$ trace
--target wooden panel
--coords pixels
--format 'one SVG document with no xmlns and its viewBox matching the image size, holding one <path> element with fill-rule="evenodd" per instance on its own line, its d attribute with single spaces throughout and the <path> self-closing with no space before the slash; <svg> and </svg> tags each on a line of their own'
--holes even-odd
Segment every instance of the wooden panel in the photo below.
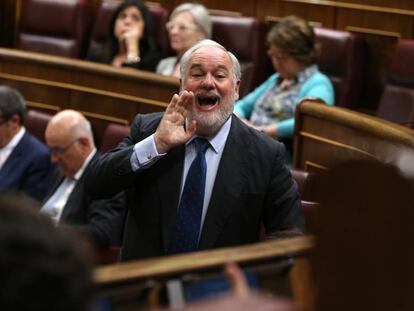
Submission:
<svg viewBox="0 0 414 311">
<path fill-rule="evenodd" d="M 352 159 L 377 159 L 382 162 L 394 164 L 409 176 L 414 177 L 414 134 L 413 130 L 370 116 L 343 108 L 330 106 L 306 100 L 296 108 L 295 135 L 295 151 L 293 163 L 293 167 L 308 170 L 319 168 L 329 168 L 336 164 Z"/>
<path fill-rule="evenodd" d="M 28 106 L 53 111 L 70 108 L 82 111 L 90 118 L 96 130 L 99 139 L 108 121 L 124 124 L 129 124 L 137 113 L 145 113 L 159 111 L 163 111 L 169 102 L 173 94 L 179 90 L 179 81 L 175 78 L 166 77 L 151 73 L 131 69 L 115 68 L 110 66 L 52 56 L 6 49 L 0 49 L 0 83 L 14 87 L 20 91 L 28 102 Z"/>
<path fill-rule="evenodd" d="M 94 270 L 94 278 L 98 294 L 114 302 L 116 311 L 127 305 L 132 310 L 136 310 L 140 302 L 142 307 L 152 307 L 145 304 L 154 299 L 150 299 L 151 296 L 158 296 L 160 288 L 170 279 L 183 280 L 195 280 L 212 275 L 217 276 L 222 270 L 224 264 L 230 262 L 236 262 L 246 269 L 254 271 L 261 277 L 261 284 L 262 288 L 274 294 L 278 285 L 277 281 L 281 278 L 280 271 L 287 271 L 279 269 L 283 266 L 284 259 L 293 257 L 306 258 L 314 246 L 313 238 L 306 236 L 261 242 L 249 245 L 197 252 L 128 262 L 100 267 Z M 309 270 L 298 267 L 292 282 L 304 282 L 310 280 Z M 294 293 L 293 296 L 303 299 L 306 294 L 302 293 Z M 291 288 L 296 289 L 299 284 L 294 284 Z"/>
<path fill-rule="evenodd" d="M 335 28 L 336 12 L 335 8 L 325 6 L 325 7 L 310 4 L 306 5 L 299 3 L 288 3 L 283 2 L 282 7 L 282 16 L 292 15 L 296 15 L 301 17 L 307 20 L 315 26 L 329 28 Z"/>
</svg>

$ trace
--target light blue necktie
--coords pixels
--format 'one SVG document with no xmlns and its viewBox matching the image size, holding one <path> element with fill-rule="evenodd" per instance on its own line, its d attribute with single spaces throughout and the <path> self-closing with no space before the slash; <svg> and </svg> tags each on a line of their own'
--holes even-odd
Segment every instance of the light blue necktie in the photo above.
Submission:
<svg viewBox="0 0 414 311">
<path fill-rule="evenodd" d="M 169 247 L 169 253 L 177 253 L 190 252 L 197 249 L 198 239 L 200 231 L 201 218 L 203 207 L 207 166 L 205 158 L 205 151 L 209 148 L 210 144 L 208 140 L 201 138 L 196 138 L 193 143 L 197 144 L 196 145 L 197 154 L 191 165 L 187 175 L 180 202 L 176 217 L 176 220 L 171 232 Z"/>
</svg>

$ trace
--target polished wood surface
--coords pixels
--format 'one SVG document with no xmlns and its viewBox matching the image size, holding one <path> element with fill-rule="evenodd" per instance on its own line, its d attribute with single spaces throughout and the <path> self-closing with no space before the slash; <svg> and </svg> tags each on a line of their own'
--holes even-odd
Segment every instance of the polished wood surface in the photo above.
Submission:
<svg viewBox="0 0 414 311">
<path fill-rule="evenodd" d="M 129 124 L 137 113 L 145 113 L 159 111 L 163 111 L 169 102 L 173 94 L 179 91 L 179 79 L 163 76 L 149 72 L 141 71 L 129 68 L 117 68 L 107 65 L 30 52 L 21 51 L 12 49 L 0 48 L 0 83 L 14 87 L 20 91 L 26 99 L 28 107 L 48 111 L 53 113 L 60 110 L 69 108 L 78 110 L 85 114 L 92 122 L 99 136 L 105 128 L 108 122 L 113 122 L 123 124 Z"/>
<path fill-rule="evenodd" d="M 98 287 L 109 287 L 118 284 L 141 280 L 148 278 L 166 277 L 204 269 L 221 268 L 226 262 L 236 262 L 240 264 L 276 259 L 284 258 L 288 256 L 296 256 L 308 254 L 311 250 L 314 244 L 312 237 L 306 236 L 296 237 L 262 242 L 245 246 L 234 247 L 214 250 L 202 251 L 193 253 L 128 262 L 96 268 L 94 274 L 94 278 L 95 282 Z"/>
<path fill-rule="evenodd" d="M 378 118 L 344 108 L 328 106 L 312 100 L 305 100 L 296 108 L 293 167 L 305 170 L 325 170 L 347 160 L 356 159 L 376 159 L 382 162 L 394 164 L 410 177 L 414 177 L 414 134 L 413 130 Z"/>
</svg>

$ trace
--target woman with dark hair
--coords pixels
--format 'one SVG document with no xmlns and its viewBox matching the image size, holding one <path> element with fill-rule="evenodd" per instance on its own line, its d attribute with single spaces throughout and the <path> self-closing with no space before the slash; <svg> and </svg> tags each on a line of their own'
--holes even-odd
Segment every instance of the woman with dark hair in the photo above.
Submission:
<svg viewBox="0 0 414 311">
<path fill-rule="evenodd" d="M 236 102 L 234 112 L 248 124 L 252 126 L 274 138 L 283 139 L 292 138 L 294 126 L 294 114 L 296 106 L 303 97 L 318 97 L 330 105 L 334 105 L 334 91 L 333 86 L 329 78 L 320 72 L 315 62 L 318 54 L 318 50 L 313 29 L 304 19 L 294 16 L 288 16 L 280 20 L 269 32 L 267 36 L 268 53 L 276 73 L 271 76 L 262 84 L 242 99 Z"/>
<path fill-rule="evenodd" d="M 124 0 L 118 7 L 112 16 L 107 39 L 104 45 L 90 51 L 87 57 L 88 60 L 110 64 L 116 67 L 131 67 L 143 70 L 154 71 L 161 57 L 159 52 L 156 47 L 155 41 L 153 37 L 151 16 L 148 9 L 141 1 L 133 0 Z"/>
</svg>

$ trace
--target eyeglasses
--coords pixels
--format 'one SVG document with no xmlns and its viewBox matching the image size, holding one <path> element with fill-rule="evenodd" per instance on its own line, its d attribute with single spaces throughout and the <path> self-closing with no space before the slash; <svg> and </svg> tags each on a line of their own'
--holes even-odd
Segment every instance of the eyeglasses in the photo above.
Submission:
<svg viewBox="0 0 414 311">
<path fill-rule="evenodd" d="M 75 140 L 71 142 L 71 143 L 64 147 L 49 147 L 50 152 L 55 154 L 62 155 L 73 145 L 79 141 L 80 140 L 79 138 Z"/>
<path fill-rule="evenodd" d="M 167 31 L 171 31 L 175 28 L 178 28 L 179 31 L 196 30 L 198 29 L 198 26 L 195 24 L 189 24 L 175 23 L 170 21 L 166 23 L 166 27 Z"/>
</svg>

